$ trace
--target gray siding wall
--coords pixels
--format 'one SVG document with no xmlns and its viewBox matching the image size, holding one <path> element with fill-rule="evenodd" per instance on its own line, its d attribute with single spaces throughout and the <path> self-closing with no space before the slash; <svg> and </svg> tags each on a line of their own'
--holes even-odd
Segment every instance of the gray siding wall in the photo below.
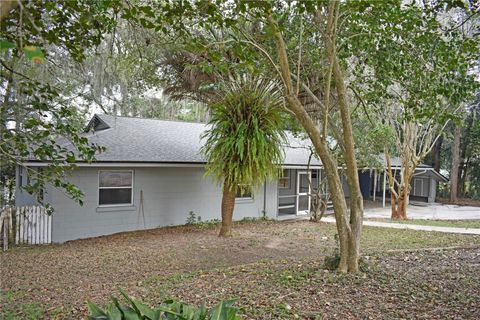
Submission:
<svg viewBox="0 0 480 320">
<path fill-rule="evenodd" d="M 430 180 L 432 180 L 428 177 L 415 177 L 412 179 L 411 186 L 411 195 L 415 196 L 424 197 L 429 197 L 430 191 Z"/>
<path fill-rule="evenodd" d="M 15 206 L 33 206 L 38 205 L 35 195 L 30 194 L 26 191 L 21 189 L 20 186 L 24 186 L 28 184 L 27 172 L 27 168 L 22 168 L 22 179 L 20 179 L 20 168 L 18 165 L 16 168 L 16 180 L 17 182 L 15 192 Z M 44 194 L 44 201 L 49 202 L 51 201 L 50 194 Z"/>
<path fill-rule="evenodd" d="M 57 190 L 49 189 L 50 201 L 55 210 L 52 222 L 52 238 L 54 242 L 62 242 L 70 240 L 111 234 L 119 232 L 143 229 L 143 218 L 140 210 L 140 191 L 143 190 L 143 203 L 146 229 L 155 228 L 163 226 L 184 224 L 190 211 L 192 211 L 203 220 L 220 219 L 221 195 L 221 186 L 215 183 L 209 178 L 204 176 L 204 168 L 134 168 L 134 191 L 133 206 L 123 207 L 98 207 L 98 168 L 92 168 L 80 167 L 73 172 L 70 181 L 78 186 L 85 194 L 84 205 L 80 206 Z M 261 217 L 264 206 L 264 192 L 267 196 L 266 213 L 271 219 L 276 217 L 277 198 L 276 183 L 270 183 L 256 191 L 253 199 L 242 199 L 237 200 L 234 213 L 234 219 L 239 220 L 246 217 Z M 132 170 L 132 168 L 110 168 L 112 170 Z M 105 171 L 109 168 L 100 168 Z"/>
</svg>

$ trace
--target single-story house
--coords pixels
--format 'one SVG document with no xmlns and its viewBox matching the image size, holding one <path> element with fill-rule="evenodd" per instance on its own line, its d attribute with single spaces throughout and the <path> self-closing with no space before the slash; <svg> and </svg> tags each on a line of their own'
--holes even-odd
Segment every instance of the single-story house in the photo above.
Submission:
<svg viewBox="0 0 480 320">
<path fill-rule="evenodd" d="M 69 179 L 83 191 L 85 195 L 83 207 L 69 198 L 61 191 L 49 186 L 44 194 L 44 201 L 51 204 L 55 211 L 52 220 L 52 242 L 58 242 L 111 234 L 119 232 L 184 224 L 191 213 L 203 220 L 220 219 L 222 187 L 205 174 L 205 160 L 200 151 L 202 144 L 201 136 L 206 129 L 206 124 L 188 122 L 101 115 L 95 115 L 89 123 L 85 135 L 89 140 L 105 147 L 105 151 L 97 155 L 94 163 L 78 162 Z M 306 142 L 288 133 L 288 144 L 285 148 L 285 158 L 282 164 L 283 176 L 276 181 L 266 181 L 262 187 L 250 193 L 238 194 L 233 218 L 239 220 L 246 217 L 259 217 L 266 216 L 273 219 L 281 219 L 307 214 L 310 209 L 309 187 L 317 188 L 324 177 L 321 162 L 312 157 L 309 174 L 307 168 L 310 152 Z M 435 200 L 435 182 L 443 178 L 428 167 L 414 179 L 412 196 L 428 201 Z M 365 170 L 360 173 L 361 190 L 365 198 L 372 198 L 383 192 L 385 198 L 381 175 L 374 170 Z M 19 187 L 27 183 L 26 170 L 20 165 L 17 169 L 17 186 L 15 200 L 17 206 L 37 205 L 35 198 Z M 48 164 L 32 160 L 22 165 L 40 169 Z M 345 182 L 346 197 L 349 192 Z"/>
</svg>

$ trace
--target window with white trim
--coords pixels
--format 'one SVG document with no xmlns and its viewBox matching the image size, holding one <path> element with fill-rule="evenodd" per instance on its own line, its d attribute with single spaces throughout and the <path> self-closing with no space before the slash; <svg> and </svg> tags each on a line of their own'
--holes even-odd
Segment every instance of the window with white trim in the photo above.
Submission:
<svg viewBox="0 0 480 320">
<path fill-rule="evenodd" d="M 99 206 L 110 206 L 133 205 L 133 170 L 101 170 L 99 173 Z"/>
<path fill-rule="evenodd" d="M 241 186 L 237 186 L 236 191 L 236 196 L 235 194 L 236 199 L 253 199 L 253 196 L 252 189 L 250 186 L 246 186 L 242 188 Z"/>
<path fill-rule="evenodd" d="M 290 188 L 290 170 L 288 169 L 283 169 L 282 174 L 278 181 L 278 187 L 281 188 Z"/>
</svg>

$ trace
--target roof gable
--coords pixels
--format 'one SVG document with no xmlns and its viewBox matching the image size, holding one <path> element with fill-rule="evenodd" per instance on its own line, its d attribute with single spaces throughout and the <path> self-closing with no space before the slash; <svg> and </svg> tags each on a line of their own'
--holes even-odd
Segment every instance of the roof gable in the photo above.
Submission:
<svg viewBox="0 0 480 320">
<path fill-rule="evenodd" d="M 91 119 L 87 125 L 87 126 L 84 131 L 87 132 L 93 131 L 93 132 L 109 129 L 110 127 L 99 115 L 95 114 L 92 119 Z"/>
</svg>

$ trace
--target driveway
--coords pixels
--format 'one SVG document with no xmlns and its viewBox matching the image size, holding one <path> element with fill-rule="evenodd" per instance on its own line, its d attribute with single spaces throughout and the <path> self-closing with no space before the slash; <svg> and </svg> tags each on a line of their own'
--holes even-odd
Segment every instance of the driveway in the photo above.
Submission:
<svg viewBox="0 0 480 320">
<path fill-rule="evenodd" d="M 407 217 L 410 219 L 419 219 L 442 220 L 471 220 L 480 219 L 480 207 L 462 206 L 455 205 L 434 203 L 435 204 L 417 203 L 411 203 L 407 209 Z M 364 212 L 364 218 L 391 218 L 390 203 L 388 201 L 385 208 L 379 207 L 374 207 L 366 208 Z"/>
</svg>

